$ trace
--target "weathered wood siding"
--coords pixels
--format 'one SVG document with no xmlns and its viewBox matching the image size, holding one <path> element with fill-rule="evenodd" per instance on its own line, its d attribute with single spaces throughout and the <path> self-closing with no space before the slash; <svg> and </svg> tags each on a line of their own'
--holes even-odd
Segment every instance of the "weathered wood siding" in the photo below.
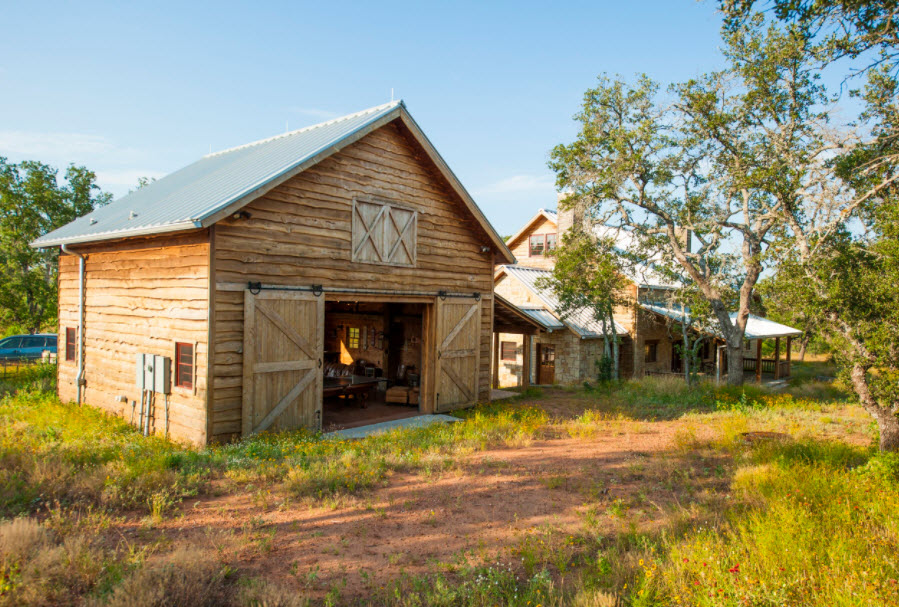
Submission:
<svg viewBox="0 0 899 607">
<path fill-rule="evenodd" d="M 137 401 L 139 414 L 140 393 L 136 386 L 135 354 L 140 353 L 160 354 L 174 359 L 176 342 L 194 343 L 196 364 L 193 390 L 174 387 L 170 400 L 170 435 L 176 439 L 199 443 L 206 441 L 206 418 L 205 409 L 208 329 L 209 273 L 209 235 L 205 232 L 182 236 L 135 240 L 91 246 L 71 247 L 86 255 L 84 355 L 86 384 L 83 394 L 84 402 L 129 419 L 132 413 L 131 401 Z M 75 255 L 61 254 L 59 260 L 59 343 L 58 390 L 60 398 L 67 401 L 76 399 L 76 361 L 65 361 L 65 329 L 78 327 L 79 260 Z M 155 428 L 158 433 L 164 430 L 164 396 L 157 395 Z M 124 396 L 128 402 L 117 402 L 119 396 Z"/>
<path fill-rule="evenodd" d="M 480 292 L 488 296 L 483 299 L 479 398 L 489 398 L 493 252 L 481 252 L 481 247 L 489 244 L 483 231 L 423 152 L 400 125 L 392 123 L 372 133 L 274 189 L 245 207 L 250 218 L 221 220 L 214 228 L 214 281 L 216 285 L 214 321 L 214 359 L 211 413 L 214 439 L 226 440 L 240 432 L 242 371 L 243 293 L 240 289 L 250 281 L 274 284 L 393 290 Z M 354 199 L 379 200 L 417 210 L 417 245 L 415 266 L 409 267 L 352 262 L 352 212 Z"/>
</svg>

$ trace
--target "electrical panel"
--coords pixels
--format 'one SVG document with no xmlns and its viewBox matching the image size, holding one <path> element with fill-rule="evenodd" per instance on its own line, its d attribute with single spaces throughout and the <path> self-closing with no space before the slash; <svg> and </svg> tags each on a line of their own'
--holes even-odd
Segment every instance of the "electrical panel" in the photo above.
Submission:
<svg viewBox="0 0 899 607">
<path fill-rule="evenodd" d="M 145 353 L 136 354 L 136 386 L 141 390 L 147 390 L 163 394 L 167 394 L 171 393 L 171 358 L 163 356 Z"/>
</svg>

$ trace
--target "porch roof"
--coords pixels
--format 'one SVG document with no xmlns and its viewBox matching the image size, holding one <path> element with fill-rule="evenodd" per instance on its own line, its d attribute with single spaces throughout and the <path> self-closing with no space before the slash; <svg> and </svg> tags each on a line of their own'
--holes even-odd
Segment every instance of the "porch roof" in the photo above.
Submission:
<svg viewBox="0 0 899 607">
<path fill-rule="evenodd" d="M 803 334 L 801 330 L 790 327 L 756 315 L 750 314 L 746 324 L 745 338 L 750 340 L 797 336 Z M 658 314 L 679 322 L 683 322 L 683 309 L 677 306 L 669 306 L 656 302 L 642 302 L 638 304 L 644 309 Z M 693 324 L 689 310 L 687 310 L 687 323 Z M 737 313 L 733 312 L 729 314 L 732 321 L 736 320 Z M 713 333 L 717 337 L 724 337 L 717 331 Z"/>
</svg>

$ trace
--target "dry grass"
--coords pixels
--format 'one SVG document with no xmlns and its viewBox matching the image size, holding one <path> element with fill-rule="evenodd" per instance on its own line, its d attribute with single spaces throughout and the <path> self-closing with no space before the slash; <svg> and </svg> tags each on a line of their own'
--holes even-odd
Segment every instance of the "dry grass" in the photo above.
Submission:
<svg viewBox="0 0 899 607">
<path fill-rule="evenodd" d="M 190 605 L 196 607 L 212 607 L 223 604 L 226 600 L 226 592 L 222 567 L 203 550 L 195 548 L 180 548 L 162 560 L 136 569 L 121 582 L 110 596 L 90 602 L 90 607 L 177 607 Z"/>
</svg>

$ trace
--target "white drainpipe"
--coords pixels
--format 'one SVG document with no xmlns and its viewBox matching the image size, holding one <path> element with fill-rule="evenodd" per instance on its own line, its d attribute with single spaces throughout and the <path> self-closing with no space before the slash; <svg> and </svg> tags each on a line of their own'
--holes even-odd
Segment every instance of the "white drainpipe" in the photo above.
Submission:
<svg viewBox="0 0 899 607">
<path fill-rule="evenodd" d="M 84 383 L 84 376 L 85 372 L 83 356 L 84 348 L 84 303 L 85 259 L 84 255 L 68 249 L 67 245 L 63 244 L 61 248 L 63 252 L 77 256 L 79 259 L 79 308 L 77 334 L 77 352 L 76 356 L 78 371 L 76 379 L 77 391 L 77 403 L 80 405 L 82 401 L 82 390 Z"/>
</svg>

